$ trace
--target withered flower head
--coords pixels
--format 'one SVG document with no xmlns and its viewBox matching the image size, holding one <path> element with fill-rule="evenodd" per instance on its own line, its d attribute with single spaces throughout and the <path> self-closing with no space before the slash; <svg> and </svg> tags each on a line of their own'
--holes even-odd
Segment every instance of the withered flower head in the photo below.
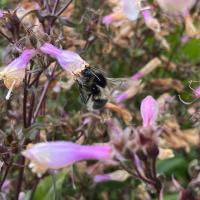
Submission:
<svg viewBox="0 0 200 200">
<path fill-rule="evenodd" d="M 5 85 L 9 90 L 9 92 L 6 98 L 7 99 L 9 99 L 10 95 L 10 94 L 14 88 L 19 87 L 23 80 L 25 75 L 25 69 L 27 66 L 32 57 L 35 55 L 35 50 L 33 49 L 25 49 L 20 56 L 14 60 L 8 65 L 0 71 L 0 79 L 2 79 L 3 80 Z"/>
</svg>

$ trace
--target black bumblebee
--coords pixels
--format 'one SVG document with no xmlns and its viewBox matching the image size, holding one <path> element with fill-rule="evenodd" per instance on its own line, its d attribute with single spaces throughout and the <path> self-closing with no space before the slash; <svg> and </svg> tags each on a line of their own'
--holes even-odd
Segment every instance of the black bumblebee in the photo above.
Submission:
<svg viewBox="0 0 200 200">
<path fill-rule="evenodd" d="M 100 109 L 104 107 L 108 100 L 107 99 L 105 95 L 104 97 L 103 91 L 106 87 L 107 85 L 107 81 L 103 74 L 99 72 L 98 72 L 91 67 L 86 67 L 80 74 L 76 79 L 76 81 L 78 85 L 82 102 L 88 106 L 86 107 L 90 110 L 95 110 Z"/>
</svg>

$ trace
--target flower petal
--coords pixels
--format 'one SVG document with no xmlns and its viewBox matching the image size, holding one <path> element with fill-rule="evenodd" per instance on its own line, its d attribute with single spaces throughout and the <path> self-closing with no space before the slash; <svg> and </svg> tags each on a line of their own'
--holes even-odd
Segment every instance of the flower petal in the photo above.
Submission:
<svg viewBox="0 0 200 200">
<path fill-rule="evenodd" d="M 121 0 L 122 6 L 122 10 L 124 14 L 128 19 L 132 20 L 136 20 L 139 16 L 140 11 L 136 0 Z"/>
<path fill-rule="evenodd" d="M 62 68 L 68 72 L 73 75 L 74 74 L 79 73 L 83 70 L 84 70 L 87 65 L 88 67 L 88 63 L 84 60 L 76 53 L 71 51 L 59 49 L 59 48 L 49 43 L 45 43 L 44 45 L 40 47 L 40 49 L 43 53 L 47 54 L 56 59 Z"/>
<path fill-rule="evenodd" d="M 85 145 L 81 145 L 69 142 L 59 141 L 55 142 L 51 142 L 39 143 L 34 145 L 30 148 L 22 152 L 22 155 L 29 159 L 34 163 L 39 164 L 37 165 L 43 166 L 47 169 L 59 169 L 65 167 L 78 161 L 85 160 L 107 160 L 111 158 L 111 156 L 112 150 L 110 145 L 108 144 Z"/>
<path fill-rule="evenodd" d="M 158 104 L 155 99 L 151 96 L 147 96 L 142 102 L 141 104 L 141 108 L 140 108 L 143 121 L 143 125 L 144 127 L 149 126 L 153 126 L 155 123 L 158 113 Z"/>
</svg>

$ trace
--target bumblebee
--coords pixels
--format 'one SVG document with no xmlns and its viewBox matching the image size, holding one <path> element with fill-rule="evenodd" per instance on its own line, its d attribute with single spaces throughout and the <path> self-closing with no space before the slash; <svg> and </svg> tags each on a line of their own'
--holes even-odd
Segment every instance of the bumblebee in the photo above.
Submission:
<svg viewBox="0 0 200 200">
<path fill-rule="evenodd" d="M 103 74 L 97 71 L 91 67 L 86 67 L 85 69 L 81 71 L 80 75 L 76 78 L 76 82 L 77 82 L 80 93 L 81 101 L 87 106 L 88 110 L 96 110 L 100 109 L 104 107 L 108 100 L 104 94 L 103 95 L 103 90 L 105 89 L 107 85 L 107 81 Z"/>
</svg>

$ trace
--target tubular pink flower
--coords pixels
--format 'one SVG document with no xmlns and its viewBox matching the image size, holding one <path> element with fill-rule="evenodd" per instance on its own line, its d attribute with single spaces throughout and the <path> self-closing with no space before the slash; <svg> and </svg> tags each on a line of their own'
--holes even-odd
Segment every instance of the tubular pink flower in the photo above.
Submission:
<svg viewBox="0 0 200 200">
<path fill-rule="evenodd" d="M 185 23 L 185 29 L 187 36 L 191 37 L 198 36 L 199 34 L 199 30 L 197 29 L 196 28 L 193 22 L 193 20 L 191 16 L 189 10 L 193 7 L 196 2 L 196 0 L 157 0 L 161 8 L 165 11 L 169 13 L 177 15 L 177 14 L 181 14 L 183 16 Z"/>
<path fill-rule="evenodd" d="M 35 50 L 33 49 L 28 49 L 24 50 L 22 54 L 17 58 L 14 60 L 8 65 L 7 65 L 6 69 L 13 69 L 17 70 L 18 69 L 25 69 L 30 60 L 35 56 Z"/>
<path fill-rule="evenodd" d="M 118 6 L 119 8 L 118 13 L 117 11 L 110 14 L 104 17 L 103 16 L 102 23 L 108 25 L 112 23 L 120 20 L 126 18 L 132 21 L 136 20 L 139 16 L 140 10 L 138 5 L 136 1 L 134 0 L 119 0 Z"/>
<path fill-rule="evenodd" d="M 158 104 L 155 99 L 151 96 L 148 96 L 144 99 L 143 100 L 141 104 L 141 108 L 140 109 L 143 121 L 143 127 L 152 126 L 154 126 L 155 122 L 157 118 L 158 112 Z"/>
<path fill-rule="evenodd" d="M 22 155 L 29 159 L 35 164 L 42 166 L 46 169 L 58 169 L 62 168 L 79 161 L 86 160 L 107 160 L 111 159 L 111 155 L 112 151 L 111 146 L 108 144 L 85 145 L 81 145 L 70 142 L 58 141 L 56 142 L 51 142 L 39 143 L 34 145 L 30 148 L 22 152 Z"/>
<path fill-rule="evenodd" d="M 65 50 L 60 49 L 49 43 L 45 43 L 44 45 L 40 47 L 40 49 L 43 53 L 47 54 L 56 59 L 62 68 L 73 75 L 74 74 L 78 73 L 85 69 L 86 66 L 88 66 L 88 63 L 81 58 L 77 53 L 71 51 Z"/>
<path fill-rule="evenodd" d="M 23 51 L 23 52 L 19 57 L 14 60 L 8 65 L 0 71 L 0 79 L 3 80 L 5 85 L 9 90 L 6 96 L 7 101 L 10 98 L 12 90 L 17 87 L 19 87 L 23 80 L 25 75 L 25 69 L 27 66 L 30 60 L 35 54 L 35 50 L 31 49 L 27 49 Z"/>
</svg>

